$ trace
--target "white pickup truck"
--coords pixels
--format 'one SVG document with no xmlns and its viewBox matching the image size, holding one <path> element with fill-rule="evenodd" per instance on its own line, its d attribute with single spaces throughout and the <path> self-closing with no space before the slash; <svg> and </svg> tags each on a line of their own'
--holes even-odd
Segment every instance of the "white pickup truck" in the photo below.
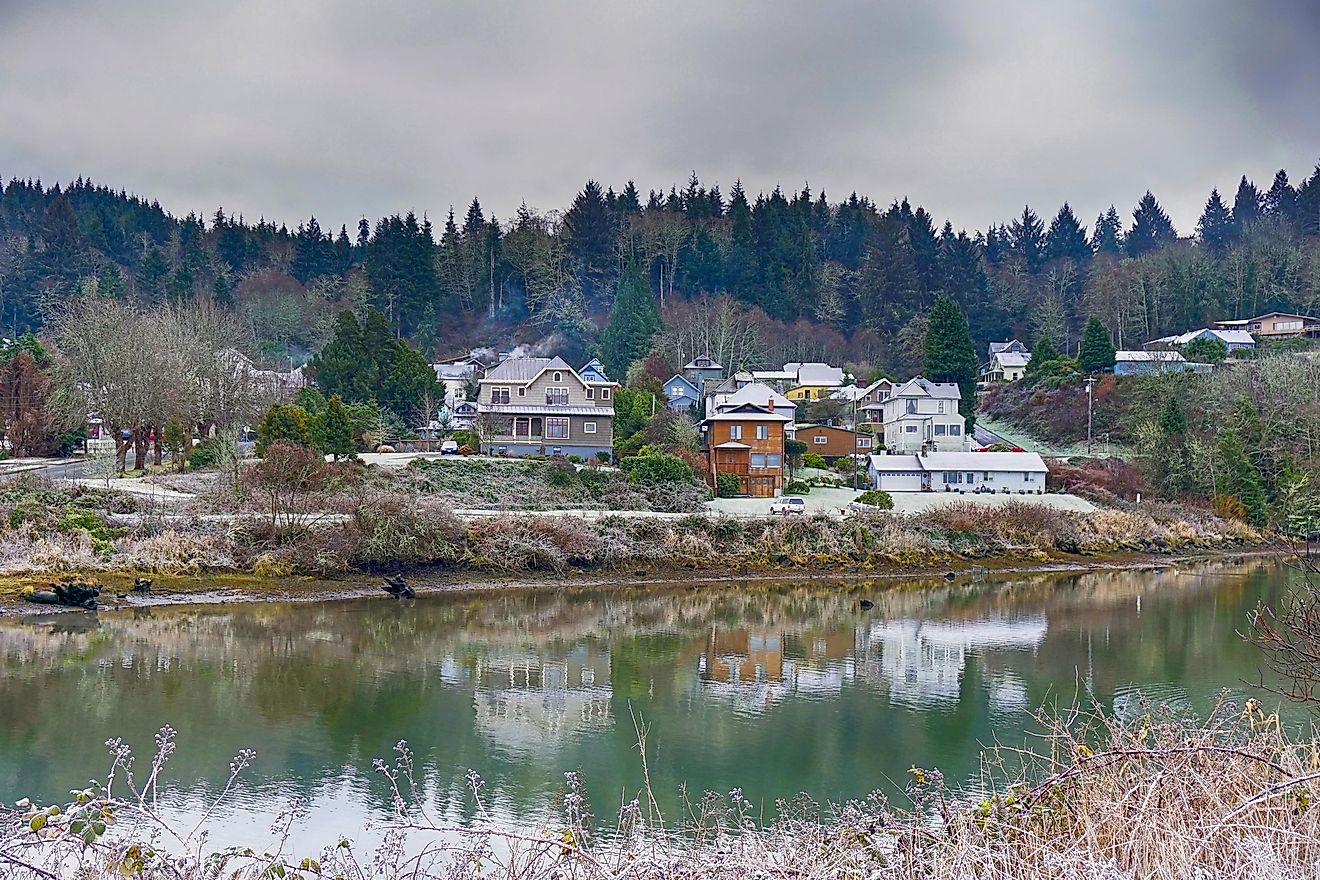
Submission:
<svg viewBox="0 0 1320 880">
<path fill-rule="evenodd" d="M 800 497 L 782 497 L 774 500 L 771 504 L 769 509 L 770 515 L 780 514 L 785 515 L 805 513 L 805 500 Z"/>
</svg>

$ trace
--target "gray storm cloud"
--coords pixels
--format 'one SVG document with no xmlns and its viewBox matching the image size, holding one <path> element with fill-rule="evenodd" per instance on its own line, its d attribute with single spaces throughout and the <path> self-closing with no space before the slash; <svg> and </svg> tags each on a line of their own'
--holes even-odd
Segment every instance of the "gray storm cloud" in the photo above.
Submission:
<svg viewBox="0 0 1320 880">
<path fill-rule="evenodd" d="M 154 197 L 172 212 L 228 210 L 294 224 L 314 212 L 326 227 L 410 208 L 436 216 L 479 195 L 488 211 L 507 218 L 523 200 L 540 209 L 564 207 L 589 176 L 620 188 L 631 177 L 643 190 L 681 185 L 692 171 L 726 189 L 740 176 L 748 190 L 823 188 L 836 200 L 855 190 L 882 202 L 906 196 L 959 226 L 979 228 L 1011 218 L 1027 202 L 1046 215 L 1067 199 L 1086 220 L 1114 202 L 1125 215 L 1148 186 L 1188 233 L 1212 185 L 1231 191 L 1243 172 L 1265 185 L 1279 166 L 1302 178 L 1320 157 L 1320 10 L 1311 2 L 1009 3 L 738 2 L 385 4 L 289 2 L 0 4 L 0 174 L 56 181 L 84 175 Z"/>
</svg>

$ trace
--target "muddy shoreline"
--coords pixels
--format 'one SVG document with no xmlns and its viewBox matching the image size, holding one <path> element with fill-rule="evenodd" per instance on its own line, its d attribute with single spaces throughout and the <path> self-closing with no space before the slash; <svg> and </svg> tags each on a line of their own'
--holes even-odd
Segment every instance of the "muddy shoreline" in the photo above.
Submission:
<svg viewBox="0 0 1320 880">
<path fill-rule="evenodd" d="M 1044 561 L 1005 558 L 951 561 L 936 565 L 911 566 L 895 565 L 864 569 L 854 567 L 797 571 L 774 567 L 705 568 L 698 566 L 663 566 L 629 571 L 580 569 L 557 573 L 504 575 L 438 568 L 415 568 L 404 575 L 420 597 L 451 594 L 477 597 L 508 592 L 671 588 L 699 583 L 713 585 L 817 582 L 850 585 L 869 583 L 885 589 L 923 587 L 990 576 L 1061 573 L 1114 570 L 1156 570 L 1217 561 L 1286 556 L 1285 550 L 1252 548 L 1170 554 L 1142 554 L 1095 556 L 1056 555 Z M 136 572 L 104 572 L 94 577 L 102 586 L 101 611 L 173 606 L 335 601 L 369 598 L 391 599 L 381 588 L 380 575 L 360 573 L 331 578 L 304 576 L 262 578 L 249 574 L 153 575 Z M 5 577 L 0 584 L 0 616 L 60 613 L 92 613 L 76 609 L 32 604 L 18 598 L 23 587 L 47 585 L 60 577 L 52 575 L 25 575 Z M 153 577 L 152 592 L 140 595 L 130 591 L 134 577 Z"/>
</svg>

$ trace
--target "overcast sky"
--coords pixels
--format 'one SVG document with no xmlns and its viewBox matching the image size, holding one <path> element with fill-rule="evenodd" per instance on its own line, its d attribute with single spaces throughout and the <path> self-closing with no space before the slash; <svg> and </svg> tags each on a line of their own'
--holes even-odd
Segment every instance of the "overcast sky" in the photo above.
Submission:
<svg viewBox="0 0 1320 880">
<path fill-rule="evenodd" d="M 1047 218 L 1066 199 L 1088 223 L 1112 201 L 1125 216 L 1149 186 L 1187 234 L 1213 185 L 1232 192 L 1244 172 L 1265 188 L 1281 166 L 1298 182 L 1320 161 L 1320 1 L 1069 2 L 752 2 L 385 2 L 60 2 L 0 0 L 0 175 L 67 181 L 80 175 L 156 198 L 172 213 L 229 211 L 295 224 L 314 212 L 326 227 L 412 208 L 440 219 L 451 204 L 460 215 L 474 194 L 503 219 L 524 200 L 537 210 L 563 208 L 589 177 L 619 189 L 632 177 L 643 192 L 685 182 L 691 171 L 727 190 L 738 177 L 750 193 L 809 185 L 837 200 L 856 190 L 883 204 L 905 195 L 961 228 L 1008 220 L 1028 202 Z"/>
</svg>

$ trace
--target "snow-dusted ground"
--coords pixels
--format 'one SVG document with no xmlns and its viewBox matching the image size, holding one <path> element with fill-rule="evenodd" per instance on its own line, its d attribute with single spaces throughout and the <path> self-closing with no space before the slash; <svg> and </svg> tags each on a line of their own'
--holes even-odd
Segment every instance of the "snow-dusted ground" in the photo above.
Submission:
<svg viewBox="0 0 1320 880">
<path fill-rule="evenodd" d="M 991 507 L 1004 505 L 1011 500 L 1040 505 L 1056 509 L 1089 512 L 1097 509 L 1090 502 L 1077 496 L 1064 494 L 1027 495 L 932 493 L 892 493 L 895 513 L 918 513 L 954 500 L 967 501 Z M 860 493 L 849 489 L 827 488 L 813 488 L 809 495 L 802 496 L 809 514 L 822 513 L 832 515 L 840 515 L 848 510 L 850 502 Z M 762 516 L 768 514 L 771 498 L 719 498 L 706 503 L 710 511 L 739 516 Z"/>
</svg>

